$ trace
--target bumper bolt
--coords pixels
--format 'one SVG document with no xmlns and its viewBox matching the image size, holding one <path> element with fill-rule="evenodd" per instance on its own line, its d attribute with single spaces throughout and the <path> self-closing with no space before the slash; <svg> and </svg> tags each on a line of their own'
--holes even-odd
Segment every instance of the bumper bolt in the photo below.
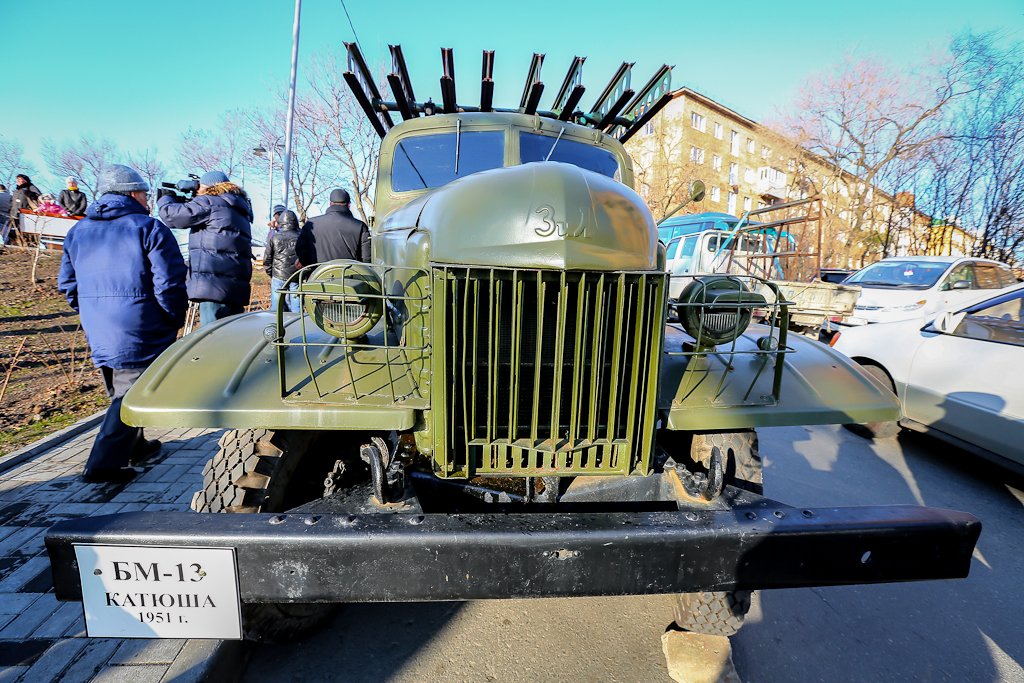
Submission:
<svg viewBox="0 0 1024 683">
<path fill-rule="evenodd" d="M 692 521 L 697 521 L 698 517 L 695 512 L 686 512 L 684 516 L 687 520 Z"/>
<path fill-rule="evenodd" d="M 752 520 L 756 520 L 758 516 L 756 513 L 752 512 L 747 512 L 746 515 L 747 518 Z"/>
<path fill-rule="evenodd" d="M 281 524 L 285 520 L 285 516 L 281 515 L 274 515 L 269 521 L 270 524 Z"/>
<path fill-rule="evenodd" d="M 811 518 L 814 517 L 814 513 L 810 510 L 803 510 L 802 512 L 803 516 L 807 518 Z"/>
<path fill-rule="evenodd" d="M 314 515 L 316 516 L 311 516 L 304 519 L 304 524 L 311 526 L 317 523 L 322 517 L 318 515 Z"/>
<path fill-rule="evenodd" d="M 780 519 L 784 519 L 786 516 L 784 512 L 782 511 L 774 511 L 774 516 Z"/>
<path fill-rule="evenodd" d="M 422 524 L 425 518 L 425 517 L 421 515 L 419 516 L 415 516 L 409 519 L 409 523 L 413 525 L 418 525 Z"/>
</svg>

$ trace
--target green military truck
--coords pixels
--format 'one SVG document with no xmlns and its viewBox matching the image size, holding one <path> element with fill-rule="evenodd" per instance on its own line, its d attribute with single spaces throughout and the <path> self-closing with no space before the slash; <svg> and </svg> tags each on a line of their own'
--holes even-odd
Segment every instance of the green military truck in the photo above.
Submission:
<svg viewBox="0 0 1024 683">
<path fill-rule="evenodd" d="M 695 278 L 674 304 L 680 323 L 668 324 L 666 252 L 650 211 L 635 191 L 631 162 L 621 143 L 642 128 L 667 100 L 670 71 L 666 66 L 636 95 L 625 63 L 588 113 L 579 111 L 581 58 L 574 61 L 551 110 L 539 112 L 541 56 L 535 55 L 519 108 L 499 111 L 491 104 L 493 53 L 484 53 L 480 105 L 457 104 L 451 51 L 443 51 L 442 103 L 416 101 L 399 46 L 392 47 L 391 101 L 381 98 L 357 48 L 349 44 L 349 83 L 381 138 L 370 263 L 330 262 L 299 271 L 302 314 L 254 312 L 217 322 L 180 339 L 149 368 L 125 398 L 121 416 L 132 426 L 226 428 L 191 513 L 129 513 L 60 522 L 46 536 L 59 600 L 84 600 L 90 635 L 285 639 L 317 626 L 335 603 L 674 593 L 675 621 L 684 629 L 728 636 L 741 625 L 755 589 L 966 577 L 981 523 L 969 514 L 911 506 L 801 509 L 764 497 L 756 427 L 896 420 L 898 400 L 885 388 L 829 347 L 787 334 L 787 304 L 758 294 L 758 278 L 719 275 Z M 753 310 L 769 310 L 765 325 L 751 324 Z"/>
</svg>

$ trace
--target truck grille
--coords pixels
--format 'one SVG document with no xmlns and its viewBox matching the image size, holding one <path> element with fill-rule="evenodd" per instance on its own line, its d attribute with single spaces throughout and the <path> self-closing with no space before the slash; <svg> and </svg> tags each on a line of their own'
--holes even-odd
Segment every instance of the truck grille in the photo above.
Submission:
<svg viewBox="0 0 1024 683">
<path fill-rule="evenodd" d="M 435 468 L 440 476 L 459 477 L 501 474 L 527 476 L 570 474 L 625 474 L 648 470 L 656 417 L 655 404 L 664 331 L 665 279 L 661 273 L 588 272 L 448 267 L 434 269 L 436 350 L 432 392 Z"/>
</svg>

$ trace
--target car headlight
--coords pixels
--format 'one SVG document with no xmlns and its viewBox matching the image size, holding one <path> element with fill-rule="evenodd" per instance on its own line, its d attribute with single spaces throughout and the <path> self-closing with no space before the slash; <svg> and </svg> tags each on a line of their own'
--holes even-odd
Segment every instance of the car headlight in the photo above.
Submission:
<svg viewBox="0 0 1024 683">
<path fill-rule="evenodd" d="M 901 312 L 917 310 L 924 306 L 927 302 L 926 299 L 912 304 L 900 306 L 893 306 L 883 307 L 880 311 L 887 312 Z"/>
<path fill-rule="evenodd" d="M 694 280 L 686 286 L 680 295 L 676 305 L 680 321 L 687 333 L 695 339 L 700 347 L 706 347 L 729 343 L 738 338 L 750 325 L 754 308 L 766 305 L 766 298 L 760 294 L 752 292 L 737 278 L 726 276 L 711 276 Z"/>
<path fill-rule="evenodd" d="M 335 336 L 350 339 L 355 339 L 369 332 L 379 321 L 384 307 L 381 281 L 375 271 L 367 264 L 351 261 L 332 261 L 315 269 L 309 278 L 299 286 L 299 292 L 303 294 L 303 306 L 318 327 Z"/>
</svg>

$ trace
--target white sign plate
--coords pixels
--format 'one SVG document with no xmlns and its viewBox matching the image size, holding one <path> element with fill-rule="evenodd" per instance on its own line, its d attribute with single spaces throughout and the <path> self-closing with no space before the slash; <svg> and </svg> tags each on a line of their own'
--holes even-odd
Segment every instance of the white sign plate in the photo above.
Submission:
<svg viewBox="0 0 1024 683">
<path fill-rule="evenodd" d="M 75 549 L 80 573 L 87 632 L 90 637 L 240 639 L 242 635 L 235 553 L 233 548 L 167 547 L 75 544 Z"/>
</svg>

